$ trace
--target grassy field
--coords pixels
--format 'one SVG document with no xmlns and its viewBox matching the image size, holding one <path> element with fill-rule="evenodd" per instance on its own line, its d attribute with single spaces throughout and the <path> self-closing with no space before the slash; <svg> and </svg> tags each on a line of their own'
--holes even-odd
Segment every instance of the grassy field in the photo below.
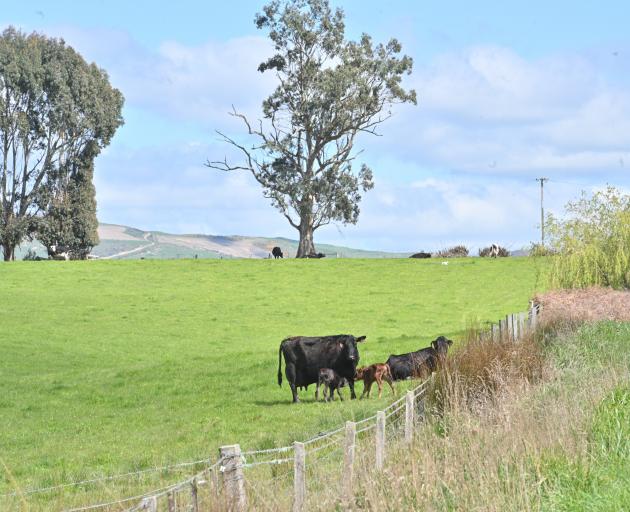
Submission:
<svg viewBox="0 0 630 512">
<path fill-rule="evenodd" d="M 302 394 L 305 404 L 291 405 L 289 386 L 277 387 L 278 344 L 285 336 L 348 333 L 369 337 L 360 347 L 361 364 L 382 361 L 390 354 L 421 348 L 438 335 L 458 336 L 468 324 L 494 321 L 507 313 L 525 310 L 532 294 L 542 288 L 543 259 L 452 259 L 447 267 L 431 260 L 305 260 L 21 262 L 0 265 L 0 475 L 0 493 L 61 483 L 99 475 L 125 472 L 180 461 L 216 456 L 218 446 L 238 442 L 245 448 L 263 448 L 311 436 L 344 420 L 364 416 L 391 399 L 386 389 L 383 399 L 327 404 L 313 403 L 313 388 Z"/>
</svg>

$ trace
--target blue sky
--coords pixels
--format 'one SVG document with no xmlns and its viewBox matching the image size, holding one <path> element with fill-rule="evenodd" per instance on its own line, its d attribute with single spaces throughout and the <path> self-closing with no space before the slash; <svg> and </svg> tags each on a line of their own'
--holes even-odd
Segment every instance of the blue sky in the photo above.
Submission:
<svg viewBox="0 0 630 512">
<path fill-rule="evenodd" d="M 382 129 L 383 138 L 361 138 L 362 158 L 375 170 L 376 188 L 365 195 L 357 226 L 329 226 L 316 233 L 316 240 L 365 248 L 406 251 L 435 249 L 454 242 L 476 247 L 495 241 L 516 249 L 538 238 L 539 199 L 538 176 L 550 177 L 545 189 L 547 209 L 557 212 L 583 189 L 592 191 L 609 183 L 628 191 L 630 182 L 630 5 L 620 1 L 581 2 L 557 1 L 472 2 L 402 1 L 389 2 L 349 0 L 333 2 L 345 9 L 348 38 L 367 31 L 377 42 L 396 36 L 414 60 L 414 72 L 406 84 L 418 90 L 419 106 L 402 106 Z M 265 2 L 251 1 L 224 2 L 20 1 L 0 0 L 0 27 L 11 25 L 63 38 L 89 60 L 107 70 L 113 84 L 125 94 L 125 124 L 95 164 L 99 220 L 164 231 L 296 237 L 296 233 L 266 201 L 252 178 L 245 174 L 224 174 L 203 167 L 205 159 L 218 159 L 231 153 L 213 134 L 217 128 L 238 137 L 243 133 L 227 114 L 231 104 L 255 118 L 261 102 L 274 88 L 273 77 L 256 73 L 256 67 L 271 51 L 264 34 L 255 29 L 252 18 Z"/>
</svg>

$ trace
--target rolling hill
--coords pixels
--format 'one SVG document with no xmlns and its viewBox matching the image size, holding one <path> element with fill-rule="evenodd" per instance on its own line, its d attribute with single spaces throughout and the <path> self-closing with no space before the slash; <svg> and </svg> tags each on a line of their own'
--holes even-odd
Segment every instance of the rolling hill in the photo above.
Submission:
<svg viewBox="0 0 630 512">
<path fill-rule="evenodd" d="M 189 234 L 173 234 L 156 231 L 145 231 L 131 227 L 120 225 L 101 223 L 99 227 L 100 244 L 93 249 L 92 254 L 102 259 L 162 259 L 203 258 L 225 259 L 236 258 L 268 258 L 274 245 L 281 247 L 286 257 L 295 257 L 298 241 L 285 238 L 275 238 Z M 393 253 L 363 250 L 325 244 L 317 244 L 317 250 L 323 252 L 327 257 L 354 258 L 385 258 L 408 257 L 408 253 Z M 37 242 L 23 243 L 17 254 L 17 259 L 21 259 L 29 249 L 34 250 L 41 256 L 46 256 L 46 250 Z"/>
</svg>

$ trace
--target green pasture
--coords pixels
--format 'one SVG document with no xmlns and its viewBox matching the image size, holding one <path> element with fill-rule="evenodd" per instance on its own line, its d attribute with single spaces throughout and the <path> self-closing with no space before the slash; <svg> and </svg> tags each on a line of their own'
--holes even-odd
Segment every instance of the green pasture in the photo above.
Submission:
<svg viewBox="0 0 630 512">
<path fill-rule="evenodd" d="M 303 404 L 291 405 L 289 386 L 277 387 L 278 346 L 285 336 L 348 333 L 368 336 L 360 347 L 361 365 L 385 360 L 389 354 L 422 348 L 438 335 L 458 336 L 470 323 L 485 324 L 508 313 L 525 310 L 533 293 L 543 287 L 544 260 L 527 258 L 486 259 L 470 258 L 442 263 L 436 260 L 220 260 L 45 262 L 16 262 L 0 266 L 0 493 L 43 486 L 170 463 L 216 456 L 219 445 L 238 443 L 245 449 L 275 446 L 311 436 L 353 418 L 365 416 L 392 399 L 387 388 L 383 398 L 331 404 L 313 403 L 314 386 L 301 393 Z"/>
</svg>

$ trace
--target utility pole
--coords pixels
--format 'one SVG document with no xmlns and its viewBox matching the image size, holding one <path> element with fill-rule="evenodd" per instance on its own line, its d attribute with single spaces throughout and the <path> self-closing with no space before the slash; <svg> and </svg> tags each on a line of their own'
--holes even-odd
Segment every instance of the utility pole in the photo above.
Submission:
<svg viewBox="0 0 630 512">
<path fill-rule="evenodd" d="M 550 180 L 544 176 L 540 178 L 536 178 L 536 181 L 540 181 L 540 193 L 541 215 L 541 244 L 544 248 L 544 208 L 543 204 L 544 192 L 543 193 L 544 187 L 544 182 Z"/>
</svg>

